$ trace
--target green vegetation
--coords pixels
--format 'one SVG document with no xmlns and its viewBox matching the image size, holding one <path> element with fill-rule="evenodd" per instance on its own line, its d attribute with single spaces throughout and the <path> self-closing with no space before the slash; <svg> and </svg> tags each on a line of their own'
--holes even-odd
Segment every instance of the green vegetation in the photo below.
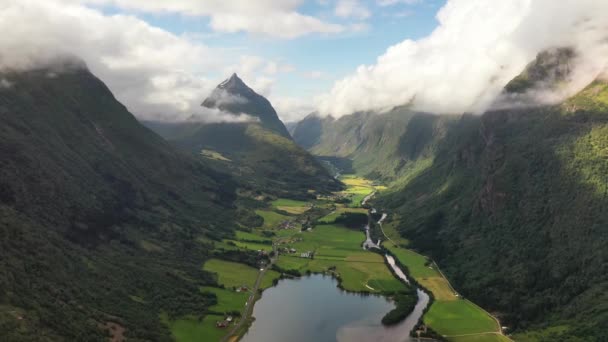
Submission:
<svg viewBox="0 0 608 342">
<path fill-rule="evenodd" d="M 241 231 L 240 230 L 235 232 L 236 236 L 236 239 L 242 241 L 255 241 L 255 242 L 271 244 L 271 239 L 267 237 L 261 236 L 257 234 L 249 232 Z"/>
<path fill-rule="evenodd" d="M 262 227 L 265 229 L 276 229 L 280 223 L 284 221 L 289 220 L 290 217 L 268 210 L 256 210 L 255 213 L 263 218 L 264 222 Z"/>
<path fill-rule="evenodd" d="M 363 236 L 363 231 L 358 232 L 343 227 L 332 225 L 320 225 L 310 232 L 299 233 L 293 237 L 301 240 L 288 245 L 299 252 L 314 251 L 314 258 L 310 259 L 289 255 L 282 255 L 277 264 L 280 268 L 296 270 L 301 273 L 330 271 L 335 273 L 339 278 L 344 289 L 352 291 L 377 293 L 392 292 L 406 289 L 405 285 L 393 276 L 384 262 L 383 257 L 379 254 L 363 251 L 361 247 Z"/>
<path fill-rule="evenodd" d="M 441 335 L 458 335 L 493 332 L 498 332 L 500 328 L 495 320 L 484 311 L 473 304 L 466 300 L 459 299 L 457 300 L 435 300 L 424 317 L 424 322 Z"/>
<path fill-rule="evenodd" d="M 317 222 L 321 223 L 325 223 L 329 224 L 334 223 L 337 218 L 341 215 L 345 213 L 356 213 L 367 214 L 367 209 L 361 208 L 353 208 L 345 207 L 339 206 L 341 207 L 338 207 L 333 211 L 329 214 L 319 219 Z"/>
<path fill-rule="evenodd" d="M 608 320 L 607 301 L 608 272 L 603 272 L 608 262 L 605 250 L 608 240 L 604 227 L 608 226 L 608 161 L 606 154 L 608 143 L 608 82 L 597 80 L 560 105 L 500 110 L 477 116 L 437 116 L 411 113 L 401 107 L 380 116 L 358 114 L 334 120 L 320 120 L 323 125 L 309 150 L 319 155 L 350 158 L 356 173 L 389 183 L 390 188 L 376 197 L 375 205 L 399 217 L 385 226 L 392 236 L 397 230 L 404 238 L 398 244 L 406 244 L 437 261 L 459 292 L 487 309 L 501 313 L 501 322 L 513 331 L 537 330 L 542 323 L 547 327 L 569 325 L 570 329 L 559 333 L 559 339 L 597 341 L 603 336 L 602 328 Z M 506 90 L 522 94 L 539 80 L 550 80 L 558 88 L 565 69 L 560 60 L 543 56 Z M 419 271 L 424 269 L 424 263 L 417 263 Z M 442 297 L 449 296 L 449 291 L 443 291 Z M 447 287 L 436 284 L 436 290 Z M 299 141 L 297 129 L 293 136 Z"/>
<path fill-rule="evenodd" d="M 216 274 L 217 276 L 217 282 L 227 288 L 238 287 L 245 285 L 252 289 L 254 285 L 259 273 L 258 269 L 239 263 L 215 259 L 209 259 L 204 265 L 203 269 Z M 268 270 L 262 279 L 260 286 L 263 289 L 270 287 L 275 279 L 279 279 L 279 274 L 273 271 Z"/>
<path fill-rule="evenodd" d="M 375 191 L 375 187 L 373 186 L 372 182 L 364 178 L 358 177 L 354 175 L 344 175 L 339 179 L 348 187 L 343 193 L 347 195 L 351 202 L 349 205 L 351 207 L 360 207 L 362 202 L 365 197 L 369 195 Z"/>
<path fill-rule="evenodd" d="M 245 291 L 243 292 L 237 292 L 231 289 L 224 289 L 213 287 L 202 287 L 200 291 L 207 292 L 211 292 L 216 296 L 217 300 L 217 304 L 209 307 L 209 311 L 210 310 L 214 312 L 223 313 L 240 312 L 243 308 L 246 302 L 248 297 L 250 296 L 250 292 Z"/>
<path fill-rule="evenodd" d="M 198 318 L 190 317 L 185 318 L 173 321 L 169 323 L 173 338 L 177 341 L 182 342 L 199 342 L 204 335 L 206 341 L 219 341 L 226 333 L 226 329 L 218 329 L 216 326 L 216 322 L 224 319 L 224 316 L 220 315 L 208 315 L 199 320 Z"/>
<path fill-rule="evenodd" d="M 225 157 L 220 153 L 212 150 L 207 150 L 203 149 L 201 152 L 201 155 L 209 159 L 222 161 L 231 162 L 231 160 Z"/>
<path fill-rule="evenodd" d="M 146 122 L 146 125 L 176 146 L 200 157 L 201 150 L 214 151 L 214 158 L 219 155 L 233 162 L 212 160 L 205 156 L 201 156 L 220 172 L 232 174 L 242 188 L 276 196 L 298 199 L 313 199 L 309 189 L 322 193 L 339 190 L 340 185 L 318 161 L 294 142 L 268 100 L 257 94 L 240 80 L 234 80 L 234 85 L 218 87 L 203 103 L 204 106 L 221 109 L 234 114 L 246 114 L 260 119 L 259 122 L 221 123 L 188 122 L 180 123 Z M 237 96 L 248 100 L 244 103 L 217 103 L 215 97 L 218 93 L 227 94 L 222 96 Z"/>
<path fill-rule="evenodd" d="M 385 242 L 385 246 L 397 259 L 403 265 L 407 268 L 409 274 L 423 287 L 432 293 L 434 300 L 430 308 L 423 318 L 424 323 L 441 335 L 459 335 L 481 333 L 493 333 L 498 332 L 500 328 L 495 320 L 486 312 L 472 303 L 457 296 L 449 283 L 434 266 L 429 259 L 413 251 L 404 248 L 400 248 L 389 242 Z"/>
<path fill-rule="evenodd" d="M 382 323 L 385 325 L 393 325 L 398 323 L 402 321 L 410 314 L 416 305 L 417 301 L 417 295 L 415 294 L 415 290 L 412 286 L 408 292 L 401 292 L 396 294 L 393 298 L 396 304 L 396 308 L 392 310 L 388 313 L 382 318 Z"/>
<path fill-rule="evenodd" d="M 308 203 L 303 201 L 294 200 L 281 198 L 276 200 L 271 203 L 273 207 L 277 208 L 280 207 L 304 207 L 308 205 Z"/>
<path fill-rule="evenodd" d="M 179 153 L 161 138 L 142 126 L 95 76 L 82 67 L 67 66 L 51 78 L 45 69 L 23 72 L 1 72 L 0 77 L 18 86 L 0 89 L 0 106 L 3 112 L 0 128 L 0 291 L 0 307 L 9 307 L 7 312 L 0 310 L 0 329 L 3 341 L 67 340 L 72 341 L 108 341 L 104 327 L 113 326 L 129 340 L 168 341 L 172 334 L 159 318 L 162 311 L 172 318 L 189 315 L 198 316 L 215 303 L 215 297 L 198 291 L 200 287 L 214 284 L 212 275 L 200 269 L 200 264 L 209 257 L 211 244 L 196 242 L 199 237 L 212 241 L 229 237 L 234 226 L 236 185 L 229 175 L 216 172 L 196 158 Z"/>
</svg>

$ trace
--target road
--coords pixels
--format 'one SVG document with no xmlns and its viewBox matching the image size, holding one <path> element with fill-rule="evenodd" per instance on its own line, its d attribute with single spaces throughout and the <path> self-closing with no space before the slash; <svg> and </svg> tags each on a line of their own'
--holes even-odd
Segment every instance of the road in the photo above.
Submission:
<svg viewBox="0 0 608 342">
<path fill-rule="evenodd" d="M 380 247 L 372 241 L 371 237 L 369 232 L 370 228 L 369 224 L 365 226 L 366 239 L 363 244 L 363 249 L 377 248 L 379 249 Z"/>
<path fill-rule="evenodd" d="M 253 288 L 251 291 L 251 295 L 249 296 L 244 309 L 239 320 L 220 341 L 222 342 L 226 342 L 238 332 L 247 321 L 247 319 L 251 316 L 255 302 L 256 294 L 257 294 L 262 280 L 267 270 L 272 268 L 272 265 L 275 263 L 278 256 L 278 252 L 276 248 L 276 244 L 273 244 L 273 250 L 274 254 L 272 258 L 270 259 L 270 263 L 260 270 L 257 277 Z"/>
<path fill-rule="evenodd" d="M 376 191 L 373 191 L 373 192 L 366 196 L 361 203 L 361 206 L 365 206 L 366 202 L 373 197 L 376 193 Z"/>
</svg>

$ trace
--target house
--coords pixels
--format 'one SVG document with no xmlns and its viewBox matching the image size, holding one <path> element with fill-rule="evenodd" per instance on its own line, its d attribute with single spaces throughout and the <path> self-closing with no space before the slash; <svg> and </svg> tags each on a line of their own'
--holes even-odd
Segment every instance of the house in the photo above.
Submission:
<svg viewBox="0 0 608 342">
<path fill-rule="evenodd" d="M 300 254 L 300 257 L 303 258 L 312 258 L 313 253 L 311 252 L 313 251 L 306 251 L 308 252 L 304 252 Z"/>
</svg>

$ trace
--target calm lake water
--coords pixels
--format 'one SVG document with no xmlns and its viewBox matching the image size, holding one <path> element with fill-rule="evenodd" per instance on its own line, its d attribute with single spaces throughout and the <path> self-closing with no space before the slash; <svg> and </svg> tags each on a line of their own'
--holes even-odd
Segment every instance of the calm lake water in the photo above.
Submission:
<svg viewBox="0 0 608 342">
<path fill-rule="evenodd" d="M 343 291 L 337 288 L 337 281 L 328 276 L 312 275 L 298 279 L 281 280 L 277 286 L 264 291 L 262 298 L 255 304 L 253 315 L 256 319 L 242 340 L 246 342 L 306 342 L 310 341 L 325 342 L 341 341 L 358 342 L 411 341 L 409 333 L 418 318 L 414 316 L 393 327 L 384 327 L 381 323 L 381 318 L 395 306 L 392 302 L 381 296 L 363 296 Z M 420 303 L 419 317 L 426 303 Z"/>
</svg>

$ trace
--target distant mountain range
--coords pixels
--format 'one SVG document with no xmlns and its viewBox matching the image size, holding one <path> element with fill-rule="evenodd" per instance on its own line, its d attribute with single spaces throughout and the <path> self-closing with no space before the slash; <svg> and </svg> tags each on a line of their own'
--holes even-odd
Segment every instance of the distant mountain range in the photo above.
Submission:
<svg viewBox="0 0 608 342">
<path fill-rule="evenodd" d="M 561 86 L 570 71 L 569 63 L 574 54 L 570 49 L 556 49 L 542 53 L 517 77 L 507 85 L 497 101 L 502 101 L 500 110 L 492 110 L 482 115 L 436 115 L 411 111 L 406 107 L 395 108 L 387 113 L 357 113 L 337 119 L 310 114 L 293 129 L 294 140 L 317 156 L 351 166 L 355 172 L 389 183 L 391 190 L 378 198 L 376 205 L 388 210 L 401 233 L 412 242 L 412 246 L 433 257 L 462 292 L 484 307 L 495 311 L 505 324 L 515 329 L 532 331 L 536 334 L 535 341 L 601 341 L 605 336 L 608 317 L 608 164 L 608 82 L 596 80 L 579 93 L 556 105 L 531 106 L 528 90 L 540 87 L 554 89 Z M 516 340 L 527 340 L 523 333 Z"/>
</svg>

